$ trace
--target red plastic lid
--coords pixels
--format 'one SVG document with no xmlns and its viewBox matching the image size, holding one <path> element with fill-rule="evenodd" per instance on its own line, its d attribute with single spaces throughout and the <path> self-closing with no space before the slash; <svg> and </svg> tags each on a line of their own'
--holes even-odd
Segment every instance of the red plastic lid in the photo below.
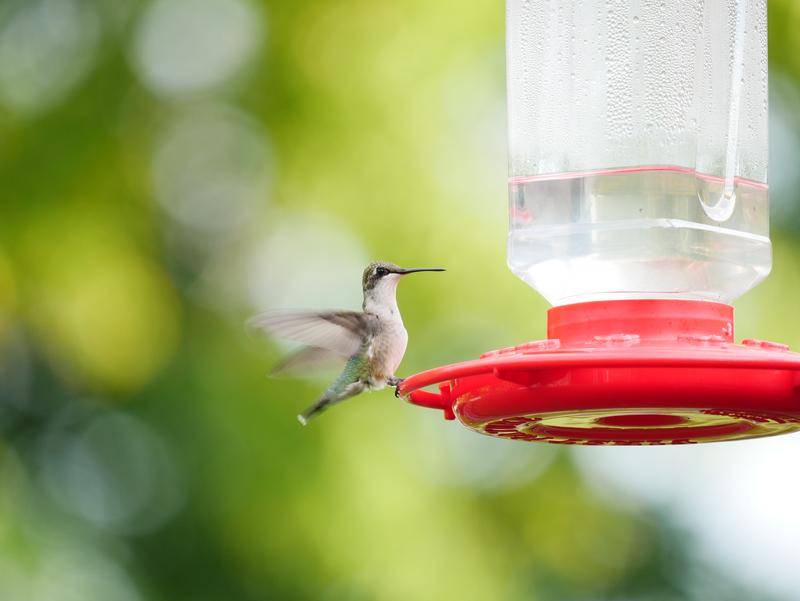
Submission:
<svg viewBox="0 0 800 601">
<path fill-rule="evenodd" d="M 791 353 L 786 345 L 752 339 L 733 344 L 733 308 L 724 304 L 702 301 L 668 300 L 625 300 L 584 303 L 551 308 L 548 313 L 548 338 L 485 353 L 480 359 L 436 368 L 405 378 L 398 392 L 414 404 L 443 410 L 447 419 L 458 417 L 463 424 L 481 433 L 511 439 L 567 444 L 680 444 L 760 437 L 800 430 L 800 353 Z M 423 390 L 435 386 L 437 391 Z"/>
</svg>

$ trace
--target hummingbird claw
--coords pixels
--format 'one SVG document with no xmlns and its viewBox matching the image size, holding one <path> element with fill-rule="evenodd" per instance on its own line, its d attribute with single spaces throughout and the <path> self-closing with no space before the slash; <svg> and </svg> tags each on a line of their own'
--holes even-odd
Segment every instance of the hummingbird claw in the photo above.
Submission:
<svg viewBox="0 0 800 601">
<path fill-rule="evenodd" d="M 391 386 L 395 387 L 395 391 L 394 393 L 395 397 L 400 398 L 399 389 L 399 387 L 404 380 L 404 378 L 398 378 L 392 377 L 394 378 L 390 378 L 388 382 Z"/>
</svg>

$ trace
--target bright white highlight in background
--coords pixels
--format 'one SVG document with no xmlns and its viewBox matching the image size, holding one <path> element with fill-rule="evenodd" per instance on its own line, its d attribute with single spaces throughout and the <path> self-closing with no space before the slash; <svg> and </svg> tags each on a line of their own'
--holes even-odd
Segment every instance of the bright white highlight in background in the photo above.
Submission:
<svg viewBox="0 0 800 601">
<path fill-rule="evenodd" d="M 247 260 L 249 303 L 256 310 L 279 309 L 345 309 L 360 310 L 362 301 L 361 286 L 361 274 L 369 259 L 359 240 L 340 224 L 318 215 L 289 215 L 276 221 L 276 226 L 265 239 L 256 245 Z"/>
<path fill-rule="evenodd" d="M 770 591 L 793 599 L 800 588 L 800 573 L 797 569 L 800 552 L 800 521 L 797 516 L 800 503 L 800 480 L 797 476 L 797 467 L 800 463 L 800 436 L 789 435 L 773 438 L 696 446 L 622 448 L 594 447 L 572 450 L 587 479 L 601 491 L 619 499 L 618 489 L 655 508 L 668 508 L 676 519 L 693 533 L 705 558 L 748 582 L 758 590 Z"/>
<path fill-rule="evenodd" d="M 0 103 L 19 113 L 36 113 L 58 104 L 87 74 L 93 63 L 100 34 L 99 18 L 90 8 L 90 4 L 73 0 L 42 0 L 28 2 L 15 11 L 0 11 Z"/>
<path fill-rule="evenodd" d="M 153 176 L 156 200 L 175 219 L 184 225 L 209 232 L 228 230 L 239 225 L 250 216 L 255 208 L 267 202 L 271 153 L 265 141 L 267 137 L 258 124 L 240 111 L 229 107 L 215 106 L 192 110 L 167 129 L 158 146 L 153 163 Z"/>
<path fill-rule="evenodd" d="M 159 435 L 143 421 L 124 414 L 111 412 L 97 415 L 84 424 L 78 415 L 66 411 L 42 443 L 42 481 L 46 490 L 61 507 L 97 526 L 117 533 L 136 533 L 149 532 L 166 522 L 180 507 L 183 501 L 182 483 L 178 470 L 166 445 Z"/>
<path fill-rule="evenodd" d="M 223 84 L 241 68 L 256 50 L 263 36 L 262 19 L 248 0 L 156 0 L 146 11 L 141 21 L 134 43 L 134 63 L 142 80 L 154 93 L 169 97 L 202 91 Z"/>
</svg>

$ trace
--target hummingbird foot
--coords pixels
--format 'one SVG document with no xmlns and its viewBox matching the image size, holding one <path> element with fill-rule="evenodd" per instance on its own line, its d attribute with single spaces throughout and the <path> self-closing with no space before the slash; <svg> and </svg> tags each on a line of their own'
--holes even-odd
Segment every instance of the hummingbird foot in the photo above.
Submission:
<svg viewBox="0 0 800 601">
<path fill-rule="evenodd" d="M 392 377 L 388 379 L 387 383 L 391 386 L 395 387 L 395 397 L 400 398 L 399 392 L 399 388 L 400 384 L 404 381 L 404 378 Z"/>
</svg>

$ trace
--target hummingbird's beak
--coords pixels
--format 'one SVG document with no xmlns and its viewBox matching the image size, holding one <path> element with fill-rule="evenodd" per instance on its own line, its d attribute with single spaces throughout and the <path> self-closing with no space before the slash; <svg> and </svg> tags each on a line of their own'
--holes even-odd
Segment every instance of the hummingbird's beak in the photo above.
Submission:
<svg viewBox="0 0 800 601">
<path fill-rule="evenodd" d="M 446 270 L 443 268 L 408 268 L 410 269 L 399 268 L 394 272 L 402 275 L 409 274 L 409 273 L 429 271 L 430 272 L 441 272 Z"/>
</svg>

